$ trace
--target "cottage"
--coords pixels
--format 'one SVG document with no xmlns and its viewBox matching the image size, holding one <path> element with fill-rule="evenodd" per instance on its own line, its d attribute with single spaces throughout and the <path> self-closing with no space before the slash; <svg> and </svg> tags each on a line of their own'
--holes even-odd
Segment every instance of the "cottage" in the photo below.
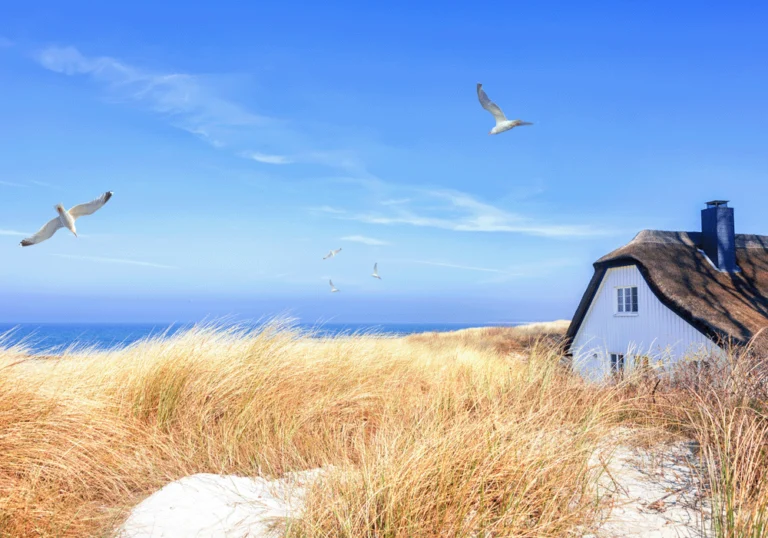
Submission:
<svg viewBox="0 0 768 538">
<path fill-rule="evenodd" d="M 629 243 L 601 258 L 594 265 L 595 272 L 577 309 L 567 333 L 574 369 L 589 378 L 596 379 L 649 363 L 669 365 L 685 357 L 696 358 L 720 352 L 728 342 L 744 345 L 768 325 L 768 236 L 735 234 L 734 211 L 726 201 L 713 201 L 701 212 L 702 232 L 642 231 Z"/>
</svg>

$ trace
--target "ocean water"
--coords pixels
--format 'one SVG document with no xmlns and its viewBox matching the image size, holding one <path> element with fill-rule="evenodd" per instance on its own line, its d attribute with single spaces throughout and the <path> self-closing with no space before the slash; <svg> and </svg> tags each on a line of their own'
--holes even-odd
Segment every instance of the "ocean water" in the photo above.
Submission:
<svg viewBox="0 0 768 538">
<path fill-rule="evenodd" d="M 47 324 L 24 323 L 18 324 L 0 323 L 0 347 L 7 347 L 21 343 L 34 352 L 56 352 L 74 345 L 78 347 L 91 347 L 99 349 L 112 349 L 126 346 L 148 337 L 168 335 L 190 328 L 193 324 L 106 324 L 69 324 L 65 323 Z M 527 322 L 470 324 L 454 323 L 354 323 L 294 324 L 298 328 L 308 331 L 313 335 L 323 337 L 348 334 L 373 332 L 390 335 L 402 335 L 432 331 L 443 332 L 475 327 L 494 326 L 516 326 Z M 251 325 L 256 331 L 260 325 Z"/>
</svg>

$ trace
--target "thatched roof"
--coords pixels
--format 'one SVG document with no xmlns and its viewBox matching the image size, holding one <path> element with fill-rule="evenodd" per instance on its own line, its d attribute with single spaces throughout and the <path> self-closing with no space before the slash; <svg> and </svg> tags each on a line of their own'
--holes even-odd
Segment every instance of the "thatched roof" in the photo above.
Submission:
<svg viewBox="0 0 768 538">
<path fill-rule="evenodd" d="M 768 328 L 768 236 L 736 234 L 736 262 L 741 271 L 736 273 L 719 272 L 700 249 L 701 232 L 670 232 L 646 230 L 639 233 L 631 242 L 601 258 L 594 264 L 595 273 L 580 303 L 567 334 L 570 339 L 574 338 L 608 268 L 631 265 L 636 265 L 654 293 L 661 302 L 703 333 L 714 340 L 728 339 L 737 344 L 745 344 L 762 329 Z"/>
</svg>

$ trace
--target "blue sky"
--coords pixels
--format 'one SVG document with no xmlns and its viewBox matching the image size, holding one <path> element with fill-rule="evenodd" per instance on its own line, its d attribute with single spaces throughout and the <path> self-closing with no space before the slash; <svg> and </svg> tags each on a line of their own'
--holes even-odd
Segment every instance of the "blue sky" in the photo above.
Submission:
<svg viewBox="0 0 768 538">
<path fill-rule="evenodd" d="M 737 231 L 766 234 L 768 79 L 768 9 L 759 3 L 652 2 L 608 7 L 595 4 L 485 2 L 481 10 L 468 3 L 387 3 L 386 7 L 364 7 L 357 3 L 132 3 L 95 6 L 90 3 L 16 2 L 5 7 L 0 26 L 0 321 L 187 321 L 230 314 L 249 317 L 288 312 L 307 321 L 508 321 L 570 317 L 592 272 L 591 262 L 646 228 L 697 230 L 704 201 L 725 197 L 736 207 Z M 108 189 L 116 194 L 103 210 L 78 222 L 79 239 L 61 231 L 47 242 L 22 250 L 17 242 L 54 216 L 53 205 L 86 202 Z M 475 83 L 479 82 L 508 115 L 535 123 L 497 136 L 487 136 L 494 119 L 476 102 Z M 329 249 L 343 248 L 336 259 L 322 261 Z M 368 276 L 377 261 L 382 282 Z M 329 276 L 342 292 L 329 294 Z"/>
</svg>

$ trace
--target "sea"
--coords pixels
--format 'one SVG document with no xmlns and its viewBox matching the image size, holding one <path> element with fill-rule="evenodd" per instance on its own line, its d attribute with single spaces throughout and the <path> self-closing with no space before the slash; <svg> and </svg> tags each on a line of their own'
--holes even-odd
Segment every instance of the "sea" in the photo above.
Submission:
<svg viewBox="0 0 768 538">
<path fill-rule="evenodd" d="M 126 347 L 140 340 L 151 337 L 168 336 L 192 328 L 194 324 L 170 323 L 129 323 L 125 324 L 97 323 L 22 323 L 18 324 L 0 323 L 0 348 L 6 348 L 19 344 L 36 353 L 55 353 L 72 347 L 105 350 Z M 448 332 L 466 328 L 496 326 L 517 326 L 531 322 L 510 322 L 508 323 L 477 323 L 473 324 L 457 323 L 320 323 L 310 324 L 296 323 L 292 326 L 306 332 L 310 337 L 326 337 L 367 333 L 390 335 L 403 335 L 426 332 Z M 257 330 L 264 325 L 254 324 L 249 325 L 241 323 L 237 326 L 250 330 Z"/>
</svg>

